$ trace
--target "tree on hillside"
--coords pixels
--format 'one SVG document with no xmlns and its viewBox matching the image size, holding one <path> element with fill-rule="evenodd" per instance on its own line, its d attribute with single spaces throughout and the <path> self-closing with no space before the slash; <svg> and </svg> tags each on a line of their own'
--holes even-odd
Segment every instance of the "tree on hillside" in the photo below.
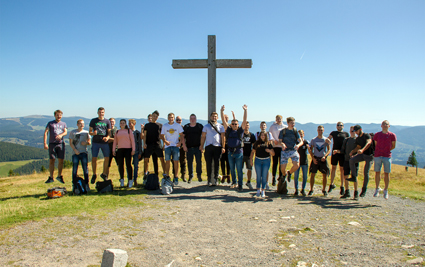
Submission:
<svg viewBox="0 0 425 267">
<path fill-rule="evenodd" d="M 408 159 L 406 164 L 409 165 L 413 166 L 411 167 L 416 167 L 416 175 L 418 175 L 418 163 L 416 157 L 416 155 L 414 151 L 412 151 L 412 152 Z"/>
<path fill-rule="evenodd" d="M 10 177 L 15 175 L 12 169 L 10 169 L 8 173 L 9 178 Z"/>
<path fill-rule="evenodd" d="M 41 171 L 43 173 L 45 173 L 47 170 L 42 164 L 40 172 Z"/>
</svg>

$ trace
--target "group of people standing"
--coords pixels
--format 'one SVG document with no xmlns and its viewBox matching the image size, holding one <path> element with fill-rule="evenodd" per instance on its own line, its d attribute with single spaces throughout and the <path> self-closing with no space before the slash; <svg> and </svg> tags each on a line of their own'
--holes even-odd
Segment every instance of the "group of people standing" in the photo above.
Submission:
<svg viewBox="0 0 425 267">
<path fill-rule="evenodd" d="M 382 131 L 372 136 L 363 132 L 360 125 L 350 126 L 350 134 L 343 131 L 344 125 L 341 121 L 337 123 L 337 131 L 332 131 L 328 137 L 323 136 L 324 126 L 317 127 L 318 135 L 310 141 L 305 140 L 303 130 L 296 130 L 295 119 L 291 117 L 286 118 L 287 125 L 283 124 L 281 115 L 276 115 L 276 120 L 267 131 L 266 121 L 261 122 L 260 131 L 255 134 L 249 131 L 248 106 L 243 106 L 243 119 L 240 125 L 233 112 L 233 118 L 230 123 L 223 104 L 220 110 L 222 123 L 218 123 L 218 113 L 213 112 L 207 125 L 198 124 L 196 114 L 191 114 L 189 123 L 182 126 L 182 118 L 172 113 L 167 114 L 168 122 L 163 125 L 157 122 L 160 112 L 156 111 L 148 115 L 148 123 L 141 125 L 140 131 L 136 129 L 136 120 L 120 119 L 119 128 L 115 127 L 115 118 L 106 119 L 104 107 L 98 108 L 98 116 L 90 121 L 89 131 L 84 130 L 84 120 L 77 120 L 77 129 L 70 131 L 69 144 L 72 150 L 73 171 L 72 176 L 73 182 L 76 180 L 79 162 L 81 163 L 87 188 L 89 190 L 89 183 L 87 146 L 91 144 L 92 154 L 92 176 L 90 181 L 93 185 L 97 178 L 97 158 L 101 149 L 104 157 L 103 168 L 100 177 L 107 181 L 113 156 L 118 166 L 121 186 L 125 185 L 124 169 L 127 170 L 128 187 L 137 186 L 139 160 L 144 160 L 144 180 L 149 174 L 149 161 L 152 156 L 155 174 L 159 175 L 158 168 L 158 158 L 161 164 L 164 177 L 171 177 L 171 167 L 175 186 L 179 181 L 179 163 L 182 182 L 191 183 L 194 175 L 193 161 L 195 157 L 197 180 L 202 182 L 202 162 L 201 157 L 203 152 L 206 161 L 207 181 L 209 186 L 216 186 L 219 181 L 230 183 L 230 178 L 223 169 L 223 176 L 219 177 L 219 164 L 224 165 L 220 158 L 228 157 L 224 161 L 231 174 L 231 187 L 243 191 L 243 165 L 247 170 L 247 186 L 251 190 L 252 167 L 255 166 L 257 197 L 264 197 L 269 186 L 268 179 L 271 165 L 272 186 L 279 182 L 279 193 L 288 194 L 287 186 L 293 175 L 295 190 L 294 195 L 307 195 L 305 189 L 309 170 L 310 174 L 310 188 L 308 195 L 313 195 L 314 191 L 315 176 L 318 170 L 323 174 L 322 193 L 326 196 L 336 187 L 334 183 L 338 164 L 340 166 L 341 178 L 340 194 L 342 199 L 350 197 L 349 182 L 354 182 L 354 199 L 365 196 L 369 179 L 369 171 L 373 160 L 375 164 L 375 178 L 376 184 L 375 197 L 379 195 L 379 187 L 381 166 L 384 165 L 384 198 L 388 199 L 389 176 L 391 171 L 391 150 L 395 149 L 396 135 L 389 131 L 389 121 L 382 121 Z M 55 119 L 47 124 L 44 136 L 44 147 L 49 150 L 50 164 L 49 169 L 50 175 L 46 183 L 53 182 L 55 158 L 58 158 L 58 172 L 57 181 L 64 183 L 62 173 L 65 145 L 63 139 L 67 134 L 67 123 L 61 122 L 63 111 L 55 110 Z M 358 163 L 364 161 L 364 179 L 361 193 L 358 192 L 357 183 Z M 301 169 L 303 177 L 300 193 L 297 188 Z M 331 154 L 331 169 L 329 168 L 327 158 Z M 312 159 L 308 168 L 308 152 Z M 286 170 L 290 158 L 292 166 Z M 326 190 L 329 175 L 330 179 L 329 189 Z M 187 161 L 188 179 L 185 178 Z"/>
</svg>

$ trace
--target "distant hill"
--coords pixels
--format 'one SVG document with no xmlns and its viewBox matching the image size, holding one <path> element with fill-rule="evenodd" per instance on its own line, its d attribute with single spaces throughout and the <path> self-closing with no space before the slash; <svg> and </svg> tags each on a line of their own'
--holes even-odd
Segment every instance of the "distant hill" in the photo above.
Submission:
<svg viewBox="0 0 425 267">
<path fill-rule="evenodd" d="M 47 158 L 47 154 L 44 149 L 43 149 L 32 147 L 0 141 L 0 162 L 13 161 L 17 161 L 35 159 L 42 159 Z"/>
<path fill-rule="evenodd" d="M 4 118 L 0 119 L 0 141 L 41 148 L 43 148 L 43 135 L 45 127 L 48 121 L 53 120 L 54 116 L 35 115 L 22 117 L 12 118 Z M 425 126 L 418 126 L 412 127 L 408 126 L 392 125 L 390 130 L 397 135 L 397 146 L 393 153 L 393 161 L 402 162 L 406 161 L 412 150 L 415 150 L 418 162 L 425 162 L 425 144 L 421 139 L 425 134 Z M 303 124 L 296 122 L 297 129 L 302 129 L 305 133 L 305 137 L 308 141 L 317 135 L 317 126 L 320 124 L 312 123 L 307 123 Z M 76 128 L 76 123 L 79 118 L 85 121 L 85 128 L 88 129 L 91 118 L 87 118 L 74 116 L 75 117 L 63 117 L 62 121 L 66 122 L 69 130 Z M 376 132 L 381 130 L 380 124 L 373 124 L 359 123 L 367 133 Z M 322 124 L 325 128 L 325 136 L 328 136 L 330 132 L 336 130 L 336 123 L 332 124 L 327 123 Z M 260 121 L 250 121 L 250 132 L 256 132 L 260 130 Z M 146 118 L 136 119 L 136 128 L 140 130 L 140 124 L 148 123 Z M 357 123 L 351 123 L 345 122 L 345 130 L 348 131 L 348 127 Z M 167 123 L 167 119 L 160 118 L 157 120 L 161 123 Z M 188 118 L 183 118 L 183 125 L 189 123 Z M 208 122 L 205 120 L 198 120 L 198 122 L 205 125 Z M 268 120 L 267 124 L 268 128 L 274 123 Z M 115 117 L 118 122 L 121 118 Z M 64 141 L 68 142 L 67 137 Z"/>
</svg>

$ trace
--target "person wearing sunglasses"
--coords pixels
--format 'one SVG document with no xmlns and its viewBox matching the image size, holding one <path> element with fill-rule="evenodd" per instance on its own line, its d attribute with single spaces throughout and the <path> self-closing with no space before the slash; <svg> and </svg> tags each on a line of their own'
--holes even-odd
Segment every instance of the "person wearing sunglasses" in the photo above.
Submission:
<svg viewBox="0 0 425 267">
<path fill-rule="evenodd" d="M 340 190 L 340 195 L 344 195 L 344 167 L 343 169 L 344 161 L 344 155 L 341 151 L 342 144 L 344 140 L 350 136 L 347 132 L 343 131 L 345 125 L 341 122 L 337 122 L 337 131 L 332 131 L 328 137 L 329 140 L 333 140 L 332 154 L 331 159 L 331 168 L 330 183 L 328 193 L 331 193 L 332 190 L 336 188 L 334 181 L 338 164 L 339 164 L 340 170 L 341 183 Z"/>
</svg>

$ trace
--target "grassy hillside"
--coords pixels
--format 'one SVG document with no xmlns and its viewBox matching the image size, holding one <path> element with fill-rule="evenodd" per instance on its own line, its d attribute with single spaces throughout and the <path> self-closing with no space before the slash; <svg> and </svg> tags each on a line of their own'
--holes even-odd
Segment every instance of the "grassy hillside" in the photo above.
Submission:
<svg viewBox="0 0 425 267">
<path fill-rule="evenodd" d="M 2 151 L 2 153 L 0 153 L 0 162 L 15 161 L 27 160 L 34 159 L 42 159 L 47 157 L 47 154 L 44 149 L 32 147 L 16 144 L 9 143 L 0 141 L 0 151 Z"/>
<path fill-rule="evenodd" d="M 34 160 L 26 160 L 24 161 L 14 161 L 4 162 L 0 162 L 0 177 L 7 177 L 9 172 L 9 170 L 13 170 L 17 168 L 27 164 L 33 161 Z"/>
</svg>

